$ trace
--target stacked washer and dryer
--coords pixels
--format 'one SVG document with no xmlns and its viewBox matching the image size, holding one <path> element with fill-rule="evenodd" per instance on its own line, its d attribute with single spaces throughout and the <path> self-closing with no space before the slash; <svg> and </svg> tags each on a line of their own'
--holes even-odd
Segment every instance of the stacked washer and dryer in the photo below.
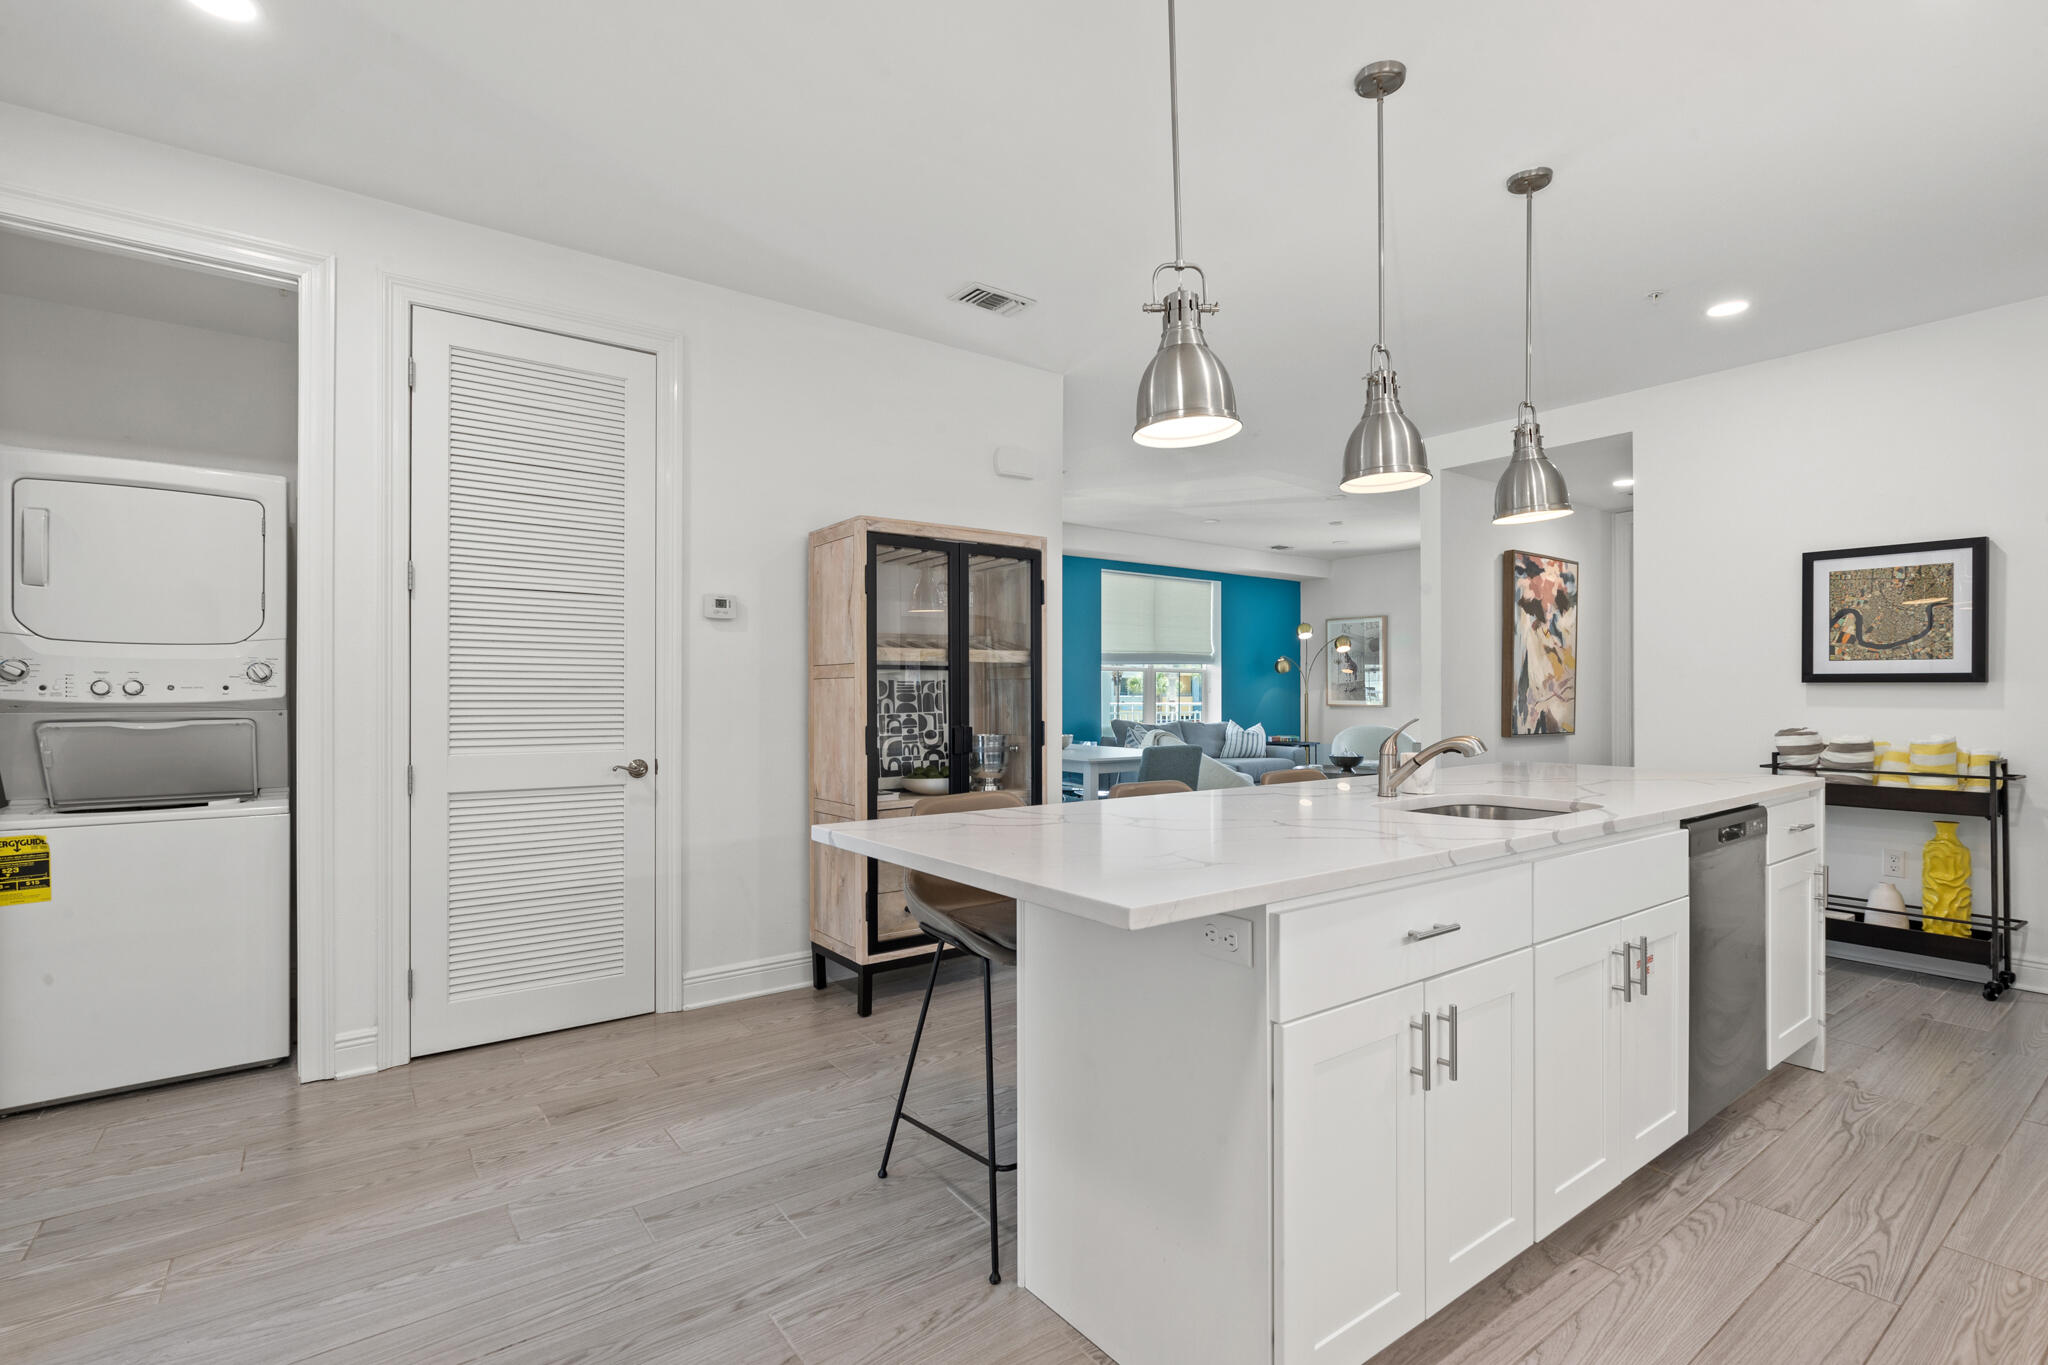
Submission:
<svg viewBox="0 0 2048 1365">
<path fill-rule="evenodd" d="M 0 1113 L 64 1099 L 278 1060 L 290 1054 L 291 865 L 287 482 L 280 477 L 0 445 L 0 483 L 8 580 L 0 618 L 0 916 Z"/>
</svg>

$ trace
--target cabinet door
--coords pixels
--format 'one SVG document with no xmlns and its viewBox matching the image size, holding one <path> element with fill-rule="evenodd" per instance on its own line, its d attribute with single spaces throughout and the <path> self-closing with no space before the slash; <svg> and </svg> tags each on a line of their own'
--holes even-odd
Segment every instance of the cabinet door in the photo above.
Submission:
<svg viewBox="0 0 2048 1365">
<path fill-rule="evenodd" d="M 1533 948 L 1535 1029 L 1543 1041 L 1535 1063 L 1535 1232 L 1545 1238 L 1618 1184 L 1629 1170 L 1620 1153 L 1620 1032 L 1623 1022 L 1621 928 L 1613 921 L 1542 943 Z"/>
<path fill-rule="evenodd" d="M 1690 933 L 1689 900 L 1682 899 L 1628 916 L 1617 922 L 1618 937 L 1627 947 L 1636 980 L 1621 1011 L 1617 1148 L 1623 1173 L 1637 1169 L 1687 1133 L 1690 1087 L 1689 1017 L 1690 1001 L 1689 947 Z"/>
<path fill-rule="evenodd" d="M 1424 1095 L 1421 1078 L 1410 1071 L 1427 1062 L 1417 1027 L 1425 1011 L 1425 987 L 1417 983 L 1276 1028 L 1276 1292 L 1277 1360 L 1283 1365 L 1323 1362 L 1357 1365 L 1420 1322 L 1424 1316 Z"/>
<path fill-rule="evenodd" d="M 1821 1023 L 1813 922 L 1818 915 L 1818 858 L 1808 853 L 1770 865 L 1767 911 L 1766 988 L 1767 1065 L 1774 1067 L 1819 1035 Z"/>
<path fill-rule="evenodd" d="M 1433 1079 L 1424 1101 L 1426 1117 L 1426 1308 L 1432 1315 L 1534 1242 L 1533 1002 L 1531 952 L 1525 949 L 1426 982 L 1426 1005 L 1432 1017 Z"/>
</svg>

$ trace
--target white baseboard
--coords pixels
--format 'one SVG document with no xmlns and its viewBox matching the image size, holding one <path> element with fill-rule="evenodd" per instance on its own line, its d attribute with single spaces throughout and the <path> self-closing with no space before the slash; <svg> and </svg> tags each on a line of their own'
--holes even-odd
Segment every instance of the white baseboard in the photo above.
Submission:
<svg viewBox="0 0 2048 1365">
<path fill-rule="evenodd" d="M 342 1031 L 335 1035 L 333 1046 L 334 1077 L 339 1079 L 378 1071 L 378 1030 L 374 1027 Z"/>
<path fill-rule="evenodd" d="M 1981 984 L 1987 980 L 1987 969 L 1981 965 L 1886 950 L 1858 944 L 1830 942 L 1827 949 L 1829 957 L 1906 970 Z M 2012 963 L 2015 976 L 2014 990 L 2048 994 L 2048 961 L 2016 957 Z"/>
<path fill-rule="evenodd" d="M 685 1010 L 809 986 L 812 979 L 812 954 L 808 949 L 799 952 L 685 973 L 682 992 L 682 1005 Z"/>
</svg>

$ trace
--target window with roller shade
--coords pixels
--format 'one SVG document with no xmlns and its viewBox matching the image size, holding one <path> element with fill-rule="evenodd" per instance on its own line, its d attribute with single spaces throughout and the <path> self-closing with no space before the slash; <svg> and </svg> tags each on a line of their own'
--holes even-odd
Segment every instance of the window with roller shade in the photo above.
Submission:
<svg viewBox="0 0 2048 1365">
<path fill-rule="evenodd" d="M 1178 720 L 1208 720 L 1221 714 L 1219 584 L 1212 580 L 1107 571 L 1102 574 L 1102 680 L 1104 721 L 1120 719 L 1161 724 Z"/>
</svg>

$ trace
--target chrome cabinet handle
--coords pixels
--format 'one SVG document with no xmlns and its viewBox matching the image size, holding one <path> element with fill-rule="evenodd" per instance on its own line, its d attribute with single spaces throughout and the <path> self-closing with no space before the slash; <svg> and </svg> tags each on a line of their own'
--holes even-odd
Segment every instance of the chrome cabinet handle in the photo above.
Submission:
<svg viewBox="0 0 2048 1365">
<path fill-rule="evenodd" d="M 1620 956 L 1623 960 L 1623 983 L 1619 986 L 1610 986 L 1611 990 L 1623 993 L 1625 1003 L 1631 1003 L 1634 997 L 1633 990 L 1635 981 L 1631 954 L 1634 945 L 1625 942 L 1620 948 L 1611 951 L 1611 956 Z"/>
<path fill-rule="evenodd" d="M 1649 940 L 1646 935 L 1639 937 L 1637 949 L 1641 974 L 1637 986 L 1637 993 L 1647 998 L 1649 992 L 1650 965 L 1653 960 L 1649 950 Z"/>
<path fill-rule="evenodd" d="M 635 758 L 627 764 L 621 765 L 613 765 L 611 770 L 626 772 L 629 777 L 637 779 L 645 776 L 649 770 L 649 766 L 646 760 Z"/>
<path fill-rule="evenodd" d="M 1450 1004 L 1445 1013 L 1440 1013 L 1437 1017 L 1446 1023 L 1448 1030 L 1448 1044 L 1449 1054 L 1447 1058 L 1438 1058 L 1438 1064 L 1447 1067 L 1449 1081 L 1456 1082 L 1459 1078 L 1459 1022 L 1458 1005 Z"/>
<path fill-rule="evenodd" d="M 1426 1011 L 1417 1019 L 1409 1021 L 1410 1028 L 1419 1030 L 1422 1035 L 1422 1055 L 1424 1064 L 1420 1067 L 1410 1066 L 1410 1074 L 1421 1076 L 1425 1092 L 1432 1090 L 1433 1068 L 1430 1064 L 1433 1053 L 1431 1038 L 1431 1014 Z"/>
<path fill-rule="evenodd" d="M 1413 943 L 1459 931 L 1463 926 L 1459 923 L 1443 924 L 1439 923 L 1426 930 L 1408 930 L 1404 936 L 1404 941 Z"/>
<path fill-rule="evenodd" d="M 1788 827 L 1787 833 L 1799 833 L 1811 830 L 1815 828 L 1815 822 L 1806 822 Z"/>
</svg>

